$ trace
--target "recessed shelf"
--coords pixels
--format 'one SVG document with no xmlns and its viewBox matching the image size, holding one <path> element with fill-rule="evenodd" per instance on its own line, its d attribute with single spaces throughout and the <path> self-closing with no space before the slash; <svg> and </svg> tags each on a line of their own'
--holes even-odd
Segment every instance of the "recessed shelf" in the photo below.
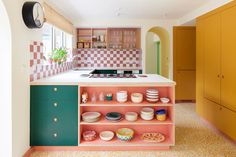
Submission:
<svg viewBox="0 0 236 157">
<path fill-rule="evenodd" d="M 163 121 L 159 121 L 155 119 L 148 121 L 144 120 L 140 118 L 137 121 L 133 122 L 128 121 L 124 119 L 118 122 L 113 122 L 109 121 L 104 118 L 103 118 L 97 122 L 91 123 L 86 122 L 82 121 L 81 120 L 80 125 L 160 125 L 173 124 L 173 120 L 172 122 L 170 118 L 166 119 L 168 120 Z"/>
<path fill-rule="evenodd" d="M 115 106 L 113 107 L 118 106 L 151 106 L 149 107 L 154 106 L 171 106 L 175 105 L 171 103 L 165 104 L 164 104 L 160 102 L 154 103 L 150 103 L 146 101 L 144 101 L 141 103 L 134 103 L 130 101 L 128 101 L 124 103 L 120 103 L 116 101 L 109 101 L 99 102 L 101 101 L 94 102 L 88 101 L 88 102 L 84 104 L 80 104 L 80 106 Z"/>
<path fill-rule="evenodd" d="M 135 135 L 133 139 L 130 141 L 126 142 L 118 140 L 116 137 L 113 140 L 109 141 L 105 141 L 101 140 L 98 136 L 94 141 L 87 141 L 81 140 L 79 146 L 173 146 L 174 144 L 174 143 L 171 139 L 167 137 L 164 142 L 158 143 L 150 142 L 146 142 L 141 139 L 141 135 Z"/>
</svg>

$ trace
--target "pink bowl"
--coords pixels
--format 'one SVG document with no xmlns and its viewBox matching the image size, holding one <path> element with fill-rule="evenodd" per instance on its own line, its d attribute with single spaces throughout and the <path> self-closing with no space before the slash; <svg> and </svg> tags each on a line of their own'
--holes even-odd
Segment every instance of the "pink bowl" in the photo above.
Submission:
<svg viewBox="0 0 236 157">
<path fill-rule="evenodd" d="M 83 139 L 86 141 L 91 141 L 95 139 L 96 137 L 96 132 L 94 131 L 86 131 L 84 132 L 83 133 Z"/>
</svg>

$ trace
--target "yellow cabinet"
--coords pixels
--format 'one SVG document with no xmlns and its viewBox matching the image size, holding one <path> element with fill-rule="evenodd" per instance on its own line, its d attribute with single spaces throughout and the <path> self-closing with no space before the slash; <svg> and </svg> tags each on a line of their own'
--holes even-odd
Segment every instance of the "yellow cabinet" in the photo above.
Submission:
<svg viewBox="0 0 236 157">
<path fill-rule="evenodd" d="M 221 62 L 222 73 L 221 90 L 221 104 L 226 107 L 234 111 L 236 111 L 236 19 L 236 7 L 232 7 L 232 8 L 225 10 L 221 15 L 221 24 L 222 30 L 221 28 L 222 34 L 221 45 L 222 49 Z"/>
<path fill-rule="evenodd" d="M 210 100 L 219 104 L 220 102 L 220 51 L 220 15 L 216 14 L 214 15 L 207 17 L 209 18 L 204 19 L 204 47 L 204 91 L 204 97 Z"/>
<path fill-rule="evenodd" d="M 236 1 L 232 1 L 232 2 L 228 4 L 202 16 L 197 19 L 197 52 L 196 56 L 197 60 L 196 76 L 197 88 L 197 105 L 196 110 L 198 114 L 205 118 L 230 137 L 236 141 L 236 124 L 235 126 L 236 118 L 236 41 Z"/>
</svg>

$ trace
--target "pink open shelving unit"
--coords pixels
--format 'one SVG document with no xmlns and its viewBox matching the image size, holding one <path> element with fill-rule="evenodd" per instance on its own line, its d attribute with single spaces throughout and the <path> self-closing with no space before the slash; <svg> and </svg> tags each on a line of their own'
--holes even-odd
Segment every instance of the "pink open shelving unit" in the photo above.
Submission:
<svg viewBox="0 0 236 157">
<path fill-rule="evenodd" d="M 89 96 L 89 101 L 91 95 L 96 94 L 98 100 L 94 103 L 90 101 L 84 104 L 79 99 L 79 114 L 80 112 L 78 123 L 79 121 L 79 147 L 84 150 L 135 150 L 139 149 L 146 150 L 158 150 L 169 149 L 170 147 L 175 145 L 175 119 L 174 115 L 175 93 L 174 85 L 172 86 L 158 86 L 150 85 L 152 86 L 145 85 L 141 86 L 137 85 L 137 87 L 132 85 L 132 86 L 127 85 L 121 86 L 108 85 L 104 86 L 99 85 L 91 85 L 87 86 L 80 85 L 80 99 L 83 92 L 87 92 Z M 156 110 L 159 109 L 166 109 L 168 113 L 167 114 L 167 119 L 164 121 L 159 121 L 156 119 L 149 121 L 144 120 L 139 117 L 137 121 L 133 122 L 130 122 L 124 119 L 123 119 L 118 122 L 112 122 L 105 119 L 106 113 L 111 112 L 119 112 L 124 115 L 127 112 L 135 112 L 139 113 L 143 107 L 150 107 Z M 115 136 L 111 141 L 102 141 L 99 137 L 99 133 L 103 131 L 109 130 L 115 132 L 120 128 L 125 128 L 123 127 L 132 128 L 135 132 L 134 138 L 128 142 L 119 141 Z M 150 103 L 146 101 L 145 93 L 147 89 L 157 89 L 159 92 L 159 98 L 163 97 L 167 97 L 171 100 L 168 104 L 164 104 L 159 101 L 156 103 Z M 142 134 L 148 132 L 159 132 L 165 135 L 166 139 L 160 143 L 153 143 L 145 142 L 140 138 Z M 102 114 L 102 118 L 98 121 L 93 123 L 88 123 L 81 120 L 81 113 L 92 111 L 100 112 Z M 82 137 L 82 133 L 88 130 L 93 130 L 97 132 L 97 138 L 93 141 L 84 141 Z M 116 101 L 116 92 L 123 90 L 128 91 L 128 101 L 124 103 L 120 103 Z M 144 101 L 138 104 L 132 103 L 130 99 L 130 95 L 134 92 L 143 93 L 144 97 Z M 101 92 L 105 93 L 113 93 L 113 100 L 109 101 L 99 102 L 98 97 Z"/>
</svg>

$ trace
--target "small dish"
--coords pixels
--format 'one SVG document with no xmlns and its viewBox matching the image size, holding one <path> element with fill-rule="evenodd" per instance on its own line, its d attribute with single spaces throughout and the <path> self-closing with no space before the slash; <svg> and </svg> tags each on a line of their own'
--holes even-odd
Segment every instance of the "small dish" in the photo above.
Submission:
<svg viewBox="0 0 236 157">
<path fill-rule="evenodd" d="M 161 102 L 165 104 L 166 104 L 171 100 L 168 98 L 160 98 Z"/>
<path fill-rule="evenodd" d="M 102 131 L 102 133 L 101 131 L 99 135 L 101 139 L 105 141 L 109 141 L 113 139 L 114 135 L 114 132 L 110 131 Z"/>
</svg>

